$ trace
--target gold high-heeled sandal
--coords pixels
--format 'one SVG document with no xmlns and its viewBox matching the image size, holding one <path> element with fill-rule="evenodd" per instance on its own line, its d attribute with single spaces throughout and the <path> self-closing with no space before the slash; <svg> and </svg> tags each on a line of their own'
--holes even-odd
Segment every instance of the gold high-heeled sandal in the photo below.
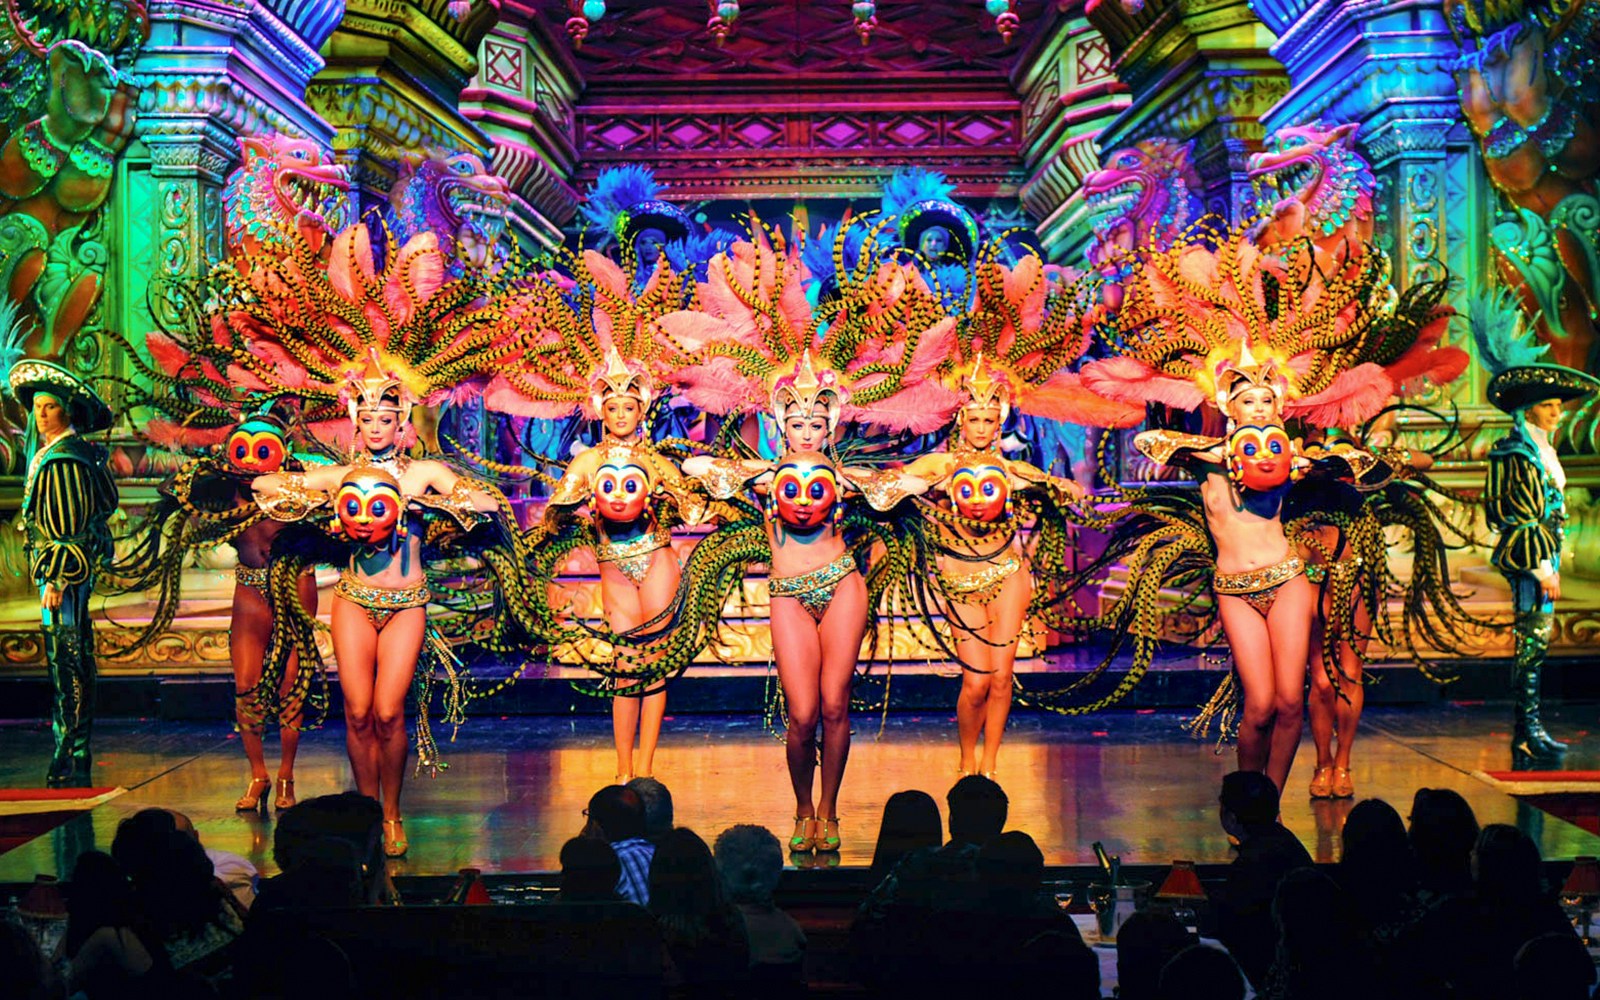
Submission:
<svg viewBox="0 0 1600 1000">
<path fill-rule="evenodd" d="M 1309 786 L 1309 796 L 1314 799 L 1325 799 L 1333 797 L 1331 788 L 1333 767 L 1329 766 L 1316 768 Z"/>
<path fill-rule="evenodd" d="M 840 850 L 841 842 L 839 827 L 839 819 L 836 817 L 819 819 L 820 833 L 815 839 L 816 848 L 819 853 L 835 853 Z M 831 837 L 827 832 L 831 825 L 832 833 Z"/>
<path fill-rule="evenodd" d="M 402 819 L 384 820 L 382 824 L 384 837 L 383 847 L 385 856 L 389 858 L 396 858 L 404 856 L 408 849 L 408 842 L 403 829 L 403 818 Z"/>
<path fill-rule="evenodd" d="M 297 801 L 294 787 L 295 783 L 293 778 L 278 777 L 276 784 L 276 794 L 274 805 L 277 810 L 285 810 L 293 807 Z"/>
<path fill-rule="evenodd" d="M 815 831 L 816 817 L 812 816 L 796 816 L 794 832 L 789 841 L 789 848 L 792 853 L 807 853 L 815 850 L 817 839 Z"/>
<path fill-rule="evenodd" d="M 252 778 L 245 794 L 238 799 L 235 805 L 236 812 L 250 812 L 265 808 L 264 796 L 272 784 L 271 779 L 264 778 Z"/>
<path fill-rule="evenodd" d="M 1330 791 L 1334 798 L 1343 799 L 1355 797 L 1352 777 L 1348 769 L 1340 767 L 1333 767 Z"/>
</svg>

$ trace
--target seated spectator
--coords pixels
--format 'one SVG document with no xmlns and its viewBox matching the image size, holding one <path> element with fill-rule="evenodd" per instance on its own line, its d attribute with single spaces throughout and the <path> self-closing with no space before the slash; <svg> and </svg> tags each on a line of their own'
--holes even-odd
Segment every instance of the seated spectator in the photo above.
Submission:
<svg viewBox="0 0 1600 1000">
<path fill-rule="evenodd" d="M 887 877 L 904 857 L 917 850 L 938 848 L 942 841 L 942 823 L 936 801 L 924 791 L 906 790 L 893 794 L 885 805 L 868 877 L 869 883 L 875 887 Z"/>
<path fill-rule="evenodd" d="M 133 887 L 114 858 L 100 851 L 86 851 L 77 859 L 67 891 L 68 924 L 63 949 L 69 961 L 68 993 L 82 993 L 91 1000 L 142 995 L 155 996 L 172 985 L 172 970 L 160 935 L 140 909 Z"/>
<path fill-rule="evenodd" d="M 1407 992 L 1418 998 L 1502 998 L 1515 995 L 1514 958 L 1525 943 L 1543 934 L 1575 935 L 1572 926 L 1544 885 L 1539 850 L 1527 836 L 1512 826 L 1495 824 L 1482 828 L 1474 854 L 1475 885 L 1470 896 L 1448 898 L 1433 908 L 1395 945 L 1397 953 L 1416 957 L 1402 968 L 1409 976 L 1418 977 Z"/>
<path fill-rule="evenodd" d="M 783 849 L 776 837 L 763 826 L 740 824 L 723 831 L 715 841 L 714 856 L 730 898 L 743 918 L 749 947 L 752 983 L 763 995 L 800 996 L 804 991 L 804 962 L 807 940 L 797 921 L 776 906 L 773 897 L 780 880 L 784 862 Z"/>
<path fill-rule="evenodd" d="M 1278 887 L 1273 906 L 1277 951 L 1263 995 L 1284 1000 L 1347 1000 L 1358 995 L 1368 1000 L 1391 997 L 1389 977 L 1381 970 L 1376 950 L 1352 900 L 1331 878 L 1309 867 L 1285 873 Z"/>
<path fill-rule="evenodd" d="M 621 867 L 616 854 L 605 841 L 591 837 L 577 837 L 567 841 L 560 852 L 561 880 L 559 899 L 563 902 L 623 902 L 623 897 L 616 891 L 621 875 Z"/>
<path fill-rule="evenodd" d="M 1356 805 L 1346 819 L 1342 833 L 1343 853 L 1335 876 L 1380 944 L 1391 941 L 1400 929 L 1420 916 L 1415 866 L 1410 844 L 1403 822 L 1393 807 L 1378 799 L 1368 799 Z"/>
<path fill-rule="evenodd" d="M 653 777 L 635 777 L 624 786 L 638 795 L 642 803 L 645 820 L 645 838 L 655 845 L 668 832 L 674 828 L 674 810 L 672 797 L 666 786 Z"/>
<path fill-rule="evenodd" d="M 1224 831 L 1237 840 L 1237 855 L 1212 901 L 1218 924 L 1218 936 L 1252 984 L 1260 991 L 1273 958 L 1275 936 L 1272 918 L 1272 905 L 1279 881 L 1290 871 L 1312 865 L 1311 857 L 1295 836 L 1278 822 L 1279 793 L 1272 781 L 1260 772 L 1236 771 L 1224 777 L 1219 802 L 1219 818 Z"/>
<path fill-rule="evenodd" d="M 1172 914 L 1147 910 L 1134 913 L 1118 929 L 1116 943 L 1118 984 L 1117 993 L 1119 1000 L 1157 1000 L 1162 969 L 1176 954 L 1197 943 L 1195 937 Z"/>
<path fill-rule="evenodd" d="M 375 799 L 353 792 L 307 798 L 279 815 L 274 833 L 274 858 L 283 873 L 263 883 L 257 906 L 320 908 L 375 904 L 394 897 L 382 851 L 382 809 Z"/>
<path fill-rule="evenodd" d="M 1039 998 L 1043 1000 L 1100 1000 L 1100 967 L 1098 958 L 1076 933 L 1068 934 L 1061 930 L 1053 930 L 1036 936 L 1022 943 L 1019 954 L 1011 966 L 989 986 L 989 990 L 1000 991 L 1008 998 Z"/>
<path fill-rule="evenodd" d="M 684 996 L 694 997 L 731 995 L 742 992 L 749 982 L 750 950 L 742 917 L 728 899 L 711 851 L 694 832 L 680 827 L 666 834 L 650 863 L 648 895 L 650 912 L 656 916 L 674 970 L 668 981 Z"/>
<path fill-rule="evenodd" d="M 1596 977 L 1594 961 L 1578 936 L 1568 933 L 1543 934 L 1530 940 L 1519 950 L 1514 961 L 1514 975 L 1516 986 L 1516 1000 L 1588 1000 Z"/>
<path fill-rule="evenodd" d="M 19 924 L 0 919 L 0 981 L 8 984 L 8 995 L 18 1000 L 55 1000 L 63 995 L 60 983 L 50 963 L 46 960 L 33 936 Z"/>
<path fill-rule="evenodd" d="M 1465 896 L 1472 891 L 1471 859 L 1479 834 L 1479 826 L 1470 806 L 1461 795 L 1451 790 L 1422 788 L 1415 795 L 1410 814 L 1408 836 L 1418 868 L 1419 887 L 1424 902 L 1430 904 L 1443 898 Z"/>
<path fill-rule="evenodd" d="M 112 855 L 132 883 L 138 905 L 162 939 L 173 969 L 195 968 L 200 974 L 212 979 L 224 973 L 233 960 L 227 951 L 243 930 L 244 912 L 231 892 L 216 879 L 212 863 L 197 840 L 178 829 L 176 815 L 166 809 L 154 808 L 140 811 L 120 823 L 112 844 Z"/>
<path fill-rule="evenodd" d="M 248 911 L 254 900 L 255 886 L 259 873 L 254 864 L 242 856 L 206 845 L 188 816 L 174 810 L 167 810 L 173 818 L 176 829 L 199 842 L 212 863 L 215 876 L 234 896 L 243 910 Z"/>
<path fill-rule="evenodd" d="M 596 837 L 609 843 L 616 855 L 621 868 L 621 876 L 616 887 L 618 893 L 627 900 L 648 907 L 650 900 L 650 871 L 655 845 L 645 838 L 646 829 L 643 802 L 637 793 L 621 785 L 611 785 L 601 789 L 592 796 L 585 814 L 589 818 L 583 835 Z"/>
<path fill-rule="evenodd" d="M 1211 946 L 1196 944 L 1184 949 L 1174 956 L 1160 969 L 1158 993 L 1159 1000 L 1243 1000 L 1246 995 L 1246 984 L 1238 966 L 1227 952 Z"/>
</svg>

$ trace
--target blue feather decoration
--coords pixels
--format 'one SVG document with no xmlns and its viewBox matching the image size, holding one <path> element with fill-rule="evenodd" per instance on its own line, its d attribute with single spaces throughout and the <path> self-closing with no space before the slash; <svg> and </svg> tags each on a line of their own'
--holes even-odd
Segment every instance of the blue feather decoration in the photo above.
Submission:
<svg viewBox="0 0 1600 1000">
<path fill-rule="evenodd" d="M 647 166 L 631 164 L 602 170 L 593 184 L 586 193 L 585 203 L 579 206 L 580 211 L 589 222 L 591 228 L 607 232 L 615 232 L 619 217 L 640 203 L 657 197 L 662 187 L 654 179 L 653 170 Z"/>
<path fill-rule="evenodd" d="M 30 325 L 21 313 L 17 303 L 8 297 L 0 297 L 0 380 L 6 379 L 13 367 L 24 358 L 23 344 Z"/>
<path fill-rule="evenodd" d="M 705 267 L 714 256 L 728 250 L 738 237 L 722 229 L 713 229 L 709 231 L 692 232 L 685 239 L 668 242 L 663 250 L 674 270 L 682 272 L 693 268 L 700 279 L 705 277 Z"/>
<path fill-rule="evenodd" d="M 917 167 L 901 167 L 884 183 L 881 209 L 884 217 L 895 217 L 915 202 L 931 199 L 950 201 L 957 187 L 946 180 L 944 174 Z"/>
<path fill-rule="evenodd" d="M 1515 296 L 1504 288 L 1478 291 L 1469 300 L 1469 325 L 1478 349 L 1479 359 L 1493 376 L 1513 368 L 1542 363 L 1548 350 L 1548 346 L 1537 344 L 1524 322 L 1523 315 Z"/>
</svg>

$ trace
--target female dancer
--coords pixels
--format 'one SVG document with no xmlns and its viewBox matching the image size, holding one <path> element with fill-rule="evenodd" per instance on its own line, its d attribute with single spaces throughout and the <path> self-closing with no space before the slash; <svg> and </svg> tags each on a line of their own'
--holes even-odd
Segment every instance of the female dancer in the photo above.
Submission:
<svg viewBox="0 0 1600 1000">
<path fill-rule="evenodd" d="M 357 544 L 335 590 L 331 613 L 332 638 L 345 710 L 347 749 L 359 792 L 382 801 L 385 855 L 398 858 L 408 851 L 399 802 L 408 751 L 403 707 L 426 637 L 429 594 L 421 555 L 423 533 L 419 515 L 423 506 L 444 512 L 467 528 L 500 506 L 494 497 L 473 487 L 441 461 L 408 459 L 399 449 L 400 434 L 408 428 L 412 401 L 398 378 L 369 370 L 368 377 L 352 381 L 350 407 L 359 452 L 351 465 L 320 467 L 307 472 L 267 474 L 252 481 L 259 504 L 275 519 L 300 520 L 332 501 L 347 536 Z"/>
<path fill-rule="evenodd" d="M 158 499 L 134 533 L 127 553 L 108 568 L 108 579 L 122 593 L 159 589 L 144 628 L 117 643 L 125 653 L 141 648 L 160 636 L 171 624 L 181 598 L 179 586 L 186 559 L 195 551 L 231 543 L 238 557 L 229 626 L 229 652 L 235 680 L 235 719 L 251 772 L 250 784 L 236 804 L 237 811 L 264 809 L 274 783 L 267 769 L 263 746 L 264 714 L 258 695 L 274 623 L 274 609 L 269 599 L 268 562 L 285 525 L 267 518 L 254 501 L 249 482 L 262 474 L 302 468 L 290 453 L 288 428 L 278 416 L 265 409 L 222 429 L 221 453 L 188 461 L 161 486 Z M 305 714 L 307 685 L 299 691 L 299 650 L 289 649 L 276 700 L 282 746 L 273 801 L 279 810 L 295 805 L 293 768 Z M 152 441 L 175 449 L 200 443 L 216 432 L 157 419 L 144 425 Z M 316 585 L 309 567 L 296 580 L 300 603 L 307 615 L 316 613 Z M 179 403 L 174 399 L 142 403 L 166 412 Z"/>
<path fill-rule="evenodd" d="M 588 503 L 594 515 L 602 601 L 610 628 L 620 636 L 656 620 L 670 607 L 680 582 L 680 564 L 671 547 L 671 533 L 660 517 L 659 498 L 668 485 L 680 478 L 677 468 L 652 447 L 642 430 L 655 388 L 642 363 L 627 364 L 613 348 L 607 354 L 607 366 L 593 378 L 593 405 L 600 415 L 605 437 L 599 445 L 579 455 L 566 470 L 548 503 L 551 512 Z M 613 736 L 617 757 L 616 784 L 623 784 L 637 776 L 650 777 L 665 710 L 665 684 L 655 683 L 643 697 L 620 692 L 637 684 L 620 672 L 615 678 L 617 696 L 612 699 Z M 618 659 L 628 656 L 625 646 L 616 646 Z M 635 735 L 638 739 L 637 768 L 634 756 Z"/>
<path fill-rule="evenodd" d="M 958 413 L 949 451 L 920 456 L 906 468 L 907 474 L 932 483 L 931 491 L 942 493 L 953 507 L 958 518 L 934 517 L 938 530 L 939 585 L 949 602 L 957 654 L 964 668 L 957 710 L 960 775 L 980 773 L 994 778 L 997 755 L 1012 702 L 1014 659 L 1033 591 L 1033 581 L 1012 514 L 1012 493 L 1033 484 L 1046 484 L 1072 498 L 1082 498 L 1086 492 L 1073 481 L 1048 476 L 1036 467 L 1002 457 L 998 444 L 1010 407 L 1007 379 L 985 366 L 981 355 L 959 382 L 966 401 Z M 976 752 L 979 733 L 985 738 L 981 761 Z"/>
<path fill-rule="evenodd" d="M 236 688 L 236 721 L 252 775 L 248 788 L 234 806 L 239 812 L 265 808 L 265 794 L 269 786 L 263 744 L 263 721 L 252 697 L 262 679 L 264 655 L 273 630 L 273 609 L 268 597 L 268 561 L 274 544 L 285 524 L 257 515 L 232 541 L 238 560 L 230 620 L 229 647 Z M 289 455 L 287 429 L 277 417 L 263 412 L 249 417 L 236 426 L 225 444 L 226 460 L 234 477 L 254 477 L 298 466 Z M 293 772 L 303 714 L 303 703 L 289 695 L 298 681 L 298 650 L 290 652 L 282 680 L 279 721 L 280 759 L 276 775 L 274 806 L 281 811 L 296 804 Z M 297 591 L 306 614 L 315 615 L 319 598 L 314 574 L 309 568 L 299 576 Z M 233 501 L 253 504 L 248 481 L 234 478 Z"/>
<path fill-rule="evenodd" d="M 1156 463 L 1180 465 L 1198 478 L 1205 520 L 1215 550 L 1216 572 L 1212 582 L 1218 612 L 1236 667 L 1243 695 L 1238 747 L 1238 768 L 1265 772 L 1281 790 L 1286 781 L 1302 733 L 1305 672 L 1317 593 L 1304 575 L 1304 562 L 1291 550 L 1280 513 L 1293 459 L 1282 421 L 1287 382 L 1273 363 L 1256 364 L 1246 346 L 1238 362 L 1225 364 L 1217 376 L 1217 404 L 1231 424 L 1227 447 L 1212 439 L 1164 431 L 1145 431 L 1135 437 L 1136 446 Z"/>
</svg>

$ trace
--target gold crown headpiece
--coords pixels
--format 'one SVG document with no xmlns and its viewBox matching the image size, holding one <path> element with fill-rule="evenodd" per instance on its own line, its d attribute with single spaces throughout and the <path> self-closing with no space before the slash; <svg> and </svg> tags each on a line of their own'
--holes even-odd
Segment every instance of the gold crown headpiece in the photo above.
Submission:
<svg viewBox="0 0 1600 1000">
<path fill-rule="evenodd" d="M 357 421 L 360 411 L 395 412 L 399 424 L 403 425 L 407 422 L 416 399 L 398 375 L 384 369 L 375 346 L 370 352 L 364 372 L 360 376 L 350 375 L 345 388 L 350 416 L 353 423 Z"/>
<path fill-rule="evenodd" d="M 605 400 L 615 396 L 629 397 L 638 401 L 642 410 L 648 409 L 652 400 L 654 388 L 653 379 L 639 362 L 628 363 L 613 346 L 607 349 L 604 367 L 595 371 L 590 380 L 592 394 L 591 398 L 596 414 L 600 413 Z"/>
<path fill-rule="evenodd" d="M 986 365 L 980 348 L 973 363 L 959 378 L 959 389 L 966 397 L 966 401 L 961 407 L 963 415 L 970 409 L 998 408 L 1002 424 L 1007 419 L 1011 403 L 1012 389 L 1009 378 L 1003 373 Z"/>
<path fill-rule="evenodd" d="M 1281 405 L 1291 393 L 1289 381 L 1277 358 L 1270 355 L 1264 360 L 1257 360 L 1247 342 L 1240 342 L 1237 356 L 1230 352 L 1213 364 L 1216 405 L 1225 412 L 1227 403 L 1240 393 L 1252 388 L 1266 388 L 1271 390 Z"/>
<path fill-rule="evenodd" d="M 819 402 L 825 406 L 830 432 L 838 427 L 844 404 L 848 398 L 848 392 L 841 383 L 836 372 L 826 368 L 819 372 L 814 368 L 808 348 L 804 353 L 793 374 L 782 376 L 774 382 L 771 398 L 771 412 L 781 426 L 790 410 L 796 410 L 808 416 Z"/>
</svg>

